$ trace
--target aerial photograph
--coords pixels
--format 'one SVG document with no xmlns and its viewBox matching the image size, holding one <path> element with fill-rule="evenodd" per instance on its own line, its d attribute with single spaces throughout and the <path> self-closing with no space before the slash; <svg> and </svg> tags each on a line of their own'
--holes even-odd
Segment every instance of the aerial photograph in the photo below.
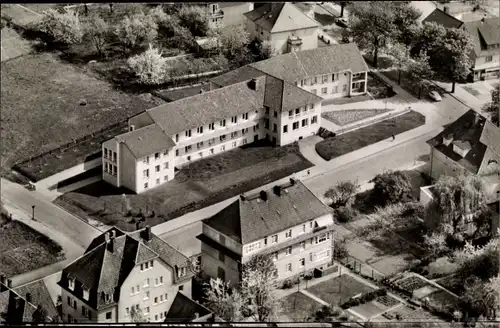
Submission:
<svg viewBox="0 0 500 328">
<path fill-rule="evenodd" d="M 0 326 L 207 327 L 500 328 L 500 0 L 440 1 L 227 2 L 1 3 L 0 186 Z"/>
</svg>

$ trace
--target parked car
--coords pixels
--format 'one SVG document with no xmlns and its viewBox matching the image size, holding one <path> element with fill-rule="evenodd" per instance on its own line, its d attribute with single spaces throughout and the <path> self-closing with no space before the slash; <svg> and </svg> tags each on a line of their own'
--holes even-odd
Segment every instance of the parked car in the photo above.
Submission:
<svg viewBox="0 0 500 328">
<path fill-rule="evenodd" d="M 347 28 L 348 26 L 348 24 L 347 19 L 343 18 L 338 18 L 336 22 L 337 25 L 342 27 Z"/>
<path fill-rule="evenodd" d="M 442 97 L 440 95 L 437 91 L 432 91 L 430 92 L 429 93 L 429 97 L 435 101 L 438 102 L 442 101 Z"/>
</svg>

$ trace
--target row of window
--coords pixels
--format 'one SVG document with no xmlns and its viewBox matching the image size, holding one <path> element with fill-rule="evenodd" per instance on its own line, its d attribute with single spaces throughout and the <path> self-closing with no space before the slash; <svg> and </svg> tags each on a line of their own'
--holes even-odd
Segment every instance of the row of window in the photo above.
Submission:
<svg viewBox="0 0 500 328">
<path fill-rule="evenodd" d="M 160 178 L 156 178 L 155 183 L 156 187 L 157 186 L 161 183 L 161 179 Z M 146 182 L 144 184 L 144 189 L 148 189 L 149 188 L 149 184 L 150 183 Z M 164 178 L 164 182 L 170 181 L 169 180 L 169 179 L 168 175 L 165 175 Z"/>
<path fill-rule="evenodd" d="M 301 108 L 296 108 L 295 111 L 291 110 L 288 112 L 289 116 L 289 119 L 292 119 L 294 115 L 294 111 L 296 116 L 301 114 Z M 304 114 L 308 112 L 309 111 L 313 111 L 314 109 L 314 104 L 310 104 L 308 108 L 308 106 L 303 107 L 303 112 Z M 276 118 L 276 115 L 275 116 Z"/>
<path fill-rule="evenodd" d="M 140 265 L 140 270 L 141 272 L 145 271 L 154 267 L 154 261 L 151 261 L 143 263 Z"/>
<path fill-rule="evenodd" d="M 154 154 L 154 159 L 157 160 L 161 159 L 161 155 L 160 152 L 158 152 Z M 150 158 L 151 157 L 147 156 L 143 158 L 143 163 L 148 164 L 149 164 L 149 160 Z M 163 156 L 168 156 L 168 150 L 164 150 L 163 152 Z"/>
<path fill-rule="evenodd" d="M 117 166 L 112 164 L 105 161 L 104 164 L 103 168 L 104 172 L 108 173 L 114 176 L 117 176 Z"/>
<path fill-rule="evenodd" d="M 149 178 L 149 169 L 145 169 L 144 171 L 143 169 L 143 178 Z M 169 168 L 169 162 L 165 162 L 164 164 L 163 162 L 163 168 L 164 170 L 168 170 Z M 157 173 L 161 171 L 161 167 L 160 165 L 156 165 L 155 168 L 155 172 Z"/>
<path fill-rule="evenodd" d="M 116 162 L 117 158 L 117 153 L 115 152 L 110 149 L 104 148 L 103 158 L 108 159 L 114 162 Z"/>
<path fill-rule="evenodd" d="M 196 128 L 196 133 L 201 136 L 204 132 L 204 128 L 205 127 L 201 126 Z M 191 129 L 185 131 L 185 137 L 189 139 L 192 135 L 192 130 Z M 238 116 L 232 116 L 231 119 L 231 123 L 233 124 L 237 124 L 238 122 Z M 226 125 L 226 119 L 224 119 L 219 121 L 219 127 L 225 127 Z M 215 123 L 209 123 L 208 127 L 210 131 L 214 131 L 215 129 Z M 248 113 L 245 113 L 241 115 L 241 119 L 244 120 L 248 120 Z M 179 134 L 176 134 L 176 142 L 179 142 Z"/>
<path fill-rule="evenodd" d="M 333 86 L 331 89 L 331 94 L 335 94 L 339 93 L 339 86 L 337 85 L 338 86 Z M 326 87 L 324 87 L 320 89 L 322 95 L 327 95 L 328 93 L 328 88 Z M 347 90 L 348 85 L 346 84 L 345 83 L 342 87 L 342 92 L 346 92 Z M 310 92 L 314 94 L 317 94 L 317 89 L 311 89 Z M 361 83 L 365 83 L 363 82 L 358 82 Z"/>
<path fill-rule="evenodd" d="M 140 305 L 138 304 L 134 304 L 136 305 L 131 308 L 127 307 L 125 310 L 126 312 L 125 316 L 127 316 L 131 315 L 131 311 L 135 308 L 135 311 L 140 311 Z M 155 314 L 154 319 L 155 317 L 154 321 L 163 320 L 165 316 L 166 318 L 167 312 L 168 311 L 163 311 L 158 314 Z M 151 318 L 147 315 L 149 315 L 151 310 L 149 306 L 148 306 L 144 308 L 143 316 L 147 316 L 147 322 L 151 321 Z M 165 294 L 165 300 L 163 300 L 163 294 L 161 297 L 162 301 L 159 302 L 162 303 L 167 301 L 167 294 Z"/>
<path fill-rule="evenodd" d="M 309 253 L 309 262 L 315 262 L 324 260 L 330 257 L 330 249 L 325 249 L 325 250 L 315 253 L 317 254 L 311 253 Z M 305 258 L 301 258 L 298 262 L 298 267 L 300 268 L 304 268 L 305 266 L 306 259 Z M 287 272 L 292 272 L 293 270 L 293 266 L 291 262 L 286 264 L 286 268 L 285 266 Z M 277 270 L 275 272 L 275 276 L 279 274 Z"/>
<path fill-rule="evenodd" d="M 323 84 L 326 83 L 337 81 L 339 80 L 339 73 L 336 73 L 332 74 L 326 74 L 309 78 L 301 80 L 296 83 L 297 87 L 300 84 L 301 87 L 309 85 L 315 85 L 321 83 Z"/>
<path fill-rule="evenodd" d="M 325 233 L 325 234 L 320 235 L 310 239 L 311 245 L 312 245 L 314 241 L 314 244 L 320 244 L 330 239 L 330 235 L 329 233 Z M 288 246 L 285 250 L 285 256 L 288 256 L 292 254 L 293 250 L 293 246 Z M 299 248 L 298 251 L 300 252 L 305 250 L 306 248 L 306 242 L 304 241 L 299 244 Z M 278 260 L 279 258 L 279 252 L 275 252 L 273 255 L 273 260 Z"/>
</svg>

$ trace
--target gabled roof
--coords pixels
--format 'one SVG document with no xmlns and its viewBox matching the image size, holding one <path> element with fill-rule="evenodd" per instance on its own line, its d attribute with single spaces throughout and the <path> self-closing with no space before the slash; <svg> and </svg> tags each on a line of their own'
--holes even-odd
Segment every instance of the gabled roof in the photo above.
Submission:
<svg viewBox="0 0 500 328">
<path fill-rule="evenodd" d="M 125 233 L 114 227 L 94 239 L 91 243 L 92 249 L 88 248 L 82 256 L 63 269 L 62 277 L 59 283 L 62 287 L 67 289 L 67 279 L 75 279 L 75 289 L 74 296 L 80 297 L 83 289 L 88 290 L 93 294 L 86 303 L 95 308 L 106 305 L 101 298 L 101 293 L 109 294 L 119 298 L 120 287 L 134 266 L 154 259 L 159 258 L 173 269 L 177 267 L 188 267 L 188 274 L 181 279 L 188 279 L 193 275 L 189 259 L 167 243 L 152 233 L 148 227 L 131 233 Z M 111 244 L 106 243 L 105 234 L 111 237 Z M 151 239 L 147 240 L 146 236 L 148 231 Z M 114 239 L 110 236 L 112 232 L 116 233 Z M 178 280 L 174 273 L 174 281 Z"/>
<path fill-rule="evenodd" d="M 354 73 L 368 71 L 369 69 L 356 44 L 352 43 L 346 44 L 338 44 L 320 48 L 289 53 L 273 57 L 266 60 L 250 64 L 254 68 L 292 84 L 302 79 L 317 76 L 324 74 L 330 74 L 350 70 Z"/>
<path fill-rule="evenodd" d="M 491 152 L 500 158 L 500 129 L 478 113 L 471 109 L 463 115 L 446 127 L 443 131 L 433 138 L 426 142 L 448 157 L 460 164 L 470 172 L 476 174 L 479 170 L 487 152 Z M 471 148 L 464 158 L 453 150 L 453 144 L 457 144 L 461 147 Z M 443 142 L 443 137 L 452 137 L 453 142 L 446 146 Z"/>
<path fill-rule="evenodd" d="M 115 139 L 119 142 L 123 142 L 134 156 L 134 157 L 139 158 L 167 149 L 171 149 L 175 146 L 175 142 L 157 124 L 153 124 L 116 136 Z"/>
<path fill-rule="evenodd" d="M 446 28 L 458 28 L 462 27 L 464 23 L 456 18 L 447 13 L 440 9 L 436 8 L 433 12 L 426 17 L 422 22 L 422 24 L 426 23 L 430 23 L 433 22 L 443 26 Z"/>
<path fill-rule="evenodd" d="M 268 3 L 249 12 L 244 14 L 247 18 L 263 29 L 272 33 L 311 28 L 315 28 L 319 27 L 318 22 L 308 16 L 295 6 L 288 2 L 283 3 Z"/>
<path fill-rule="evenodd" d="M 267 200 L 261 199 L 260 194 L 254 195 L 244 195 L 234 202 L 210 218 L 205 220 L 204 223 L 234 240 L 242 244 L 247 244 L 286 229 L 309 221 L 324 215 L 331 213 L 331 208 L 322 203 L 317 197 L 298 180 L 293 180 L 289 183 L 281 186 L 281 193 L 279 197 L 272 189 L 266 190 Z"/>
<path fill-rule="evenodd" d="M 480 20 L 469 22 L 464 23 L 465 28 L 473 38 L 475 47 L 474 46 L 475 54 L 478 56 L 484 53 L 484 55 L 491 54 L 497 54 L 499 49 L 486 49 L 486 46 L 500 43 L 500 31 L 499 33 L 500 25 L 498 22 L 498 17 L 493 17 L 491 18 L 485 18 L 484 21 Z"/>
<path fill-rule="evenodd" d="M 177 292 L 173 302 L 165 318 L 165 322 L 190 322 L 198 317 L 202 317 L 212 313 L 211 311 L 189 298 L 181 292 Z"/>
</svg>

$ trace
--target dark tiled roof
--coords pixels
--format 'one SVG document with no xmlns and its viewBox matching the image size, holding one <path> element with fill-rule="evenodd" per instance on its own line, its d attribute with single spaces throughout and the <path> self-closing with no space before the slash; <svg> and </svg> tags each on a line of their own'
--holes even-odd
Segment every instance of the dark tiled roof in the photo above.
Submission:
<svg viewBox="0 0 500 328">
<path fill-rule="evenodd" d="M 290 184 L 282 186 L 281 196 L 277 196 L 273 191 L 273 189 L 267 190 L 267 201 L 264 201 L 257 195 L 244 196 L 245 199 L 240 198 L 212 217 L 204 221 L 208 225 L 240 243 L 246 244 L 264 237 L 284 230 L 290 227 L 295 226 L 326 214 L 331 213 L 331 209 L 320 201 L 316 196 L 299 181 L 295 181 L 294 185 Z"/>
<path fill-rule="evenodd" d="M 435 9 L 433 12 L 422 21 L 422 24 L 426 23 L 430 23 L 433 22 L 443 26 L 446 28 L 460 28 L 464 23 L 461 21 L 439 9 Z"/>
<path fill-rule="evenodd" d="M 340 44 L 308 50 L 293 52 L 287 54 L 276 56 L 266 60 L 250 64 L 254 68 L 292 84 L 302 79 L 317 76 L 324 74 L 330 74 L 350 70 L 354 73 L 357 73 L 369 70 L 357 46 L 352 42 L 347 44 Z"/>
<path fill-rule="evenodd" d="M 114 227 L 105 232 L 110 234 L 113 230 L 116 236 L 113 240 L 113 249 L 111 250 L 105 240 L 104 234 L 95 238 L 90 245 L 95 248 L 86 250 L 84 255 L 69 265 L 63 270 L 62 277 L 59 283 L 62 287 L 67 289 L 67 278 L 75 279 L 75 290 L 72 294 L 81 298 L 84 289 L 90 289 L 91 295 L 87 304 L 95 308 L 107 305 L 102 298 L 102 293 L 114 295 L 115 300 L 119 299 L 119 290 L 121 285 L 135 265 L 154 259 L 159 258 L 173 269 L 187 266 L 188 274 L 181 279 L 189 279 L 193 274 L 189 259 L 160 238 L 151 233 L 149 241 L 143 238 L 146 228 L 127 234 Z M 174 282 L 179 280 L 174 273 Z"/>
<path fill-rule="evenodd" d="M 490 150 L 500 156 L 500 129 L 487 120 L 478 113 L 471 109 L 448 126 L 440 133 L 435 137 L 426 142 L 434 147 L 448 157 L 460 164 L 472 173 L 477 174 L 487 150 Z M 468 142 L 471 148 L 464 158 L 453 150 L 453 144 L 458 141 L 461 145 Z M 443 142 L 443 136 L 453 136 L 453 141 L 447 147 Z M 478 118 L 478 123 L 475 123 L 476 117 Z"/>
<path fill-rule="evenodd" d="M 136 158 L 140 158 L 166 149 L 170 149 L 175 146 L 175 142 L 156 124 L 152 124 L 133 131 L 116 136 L 116 140 L 125 144 Z"/>
<path fill-rule="evenodd" d="M 318 27 L 320 26 L 315 20 L 309 17 L 292 4 L 284 2 L 286 3 L 268 3 L 249 12 L 244 14 L 247 18 L 263 29 L 272 33 Z"/>
<path fill-rule="evenodd" d="M 165 322 L 169 322 L 173 321 L 178 322 L 188 322 L 193 321 L 196 317 L 196 313 L 200 317 L 202 317 L 212 313 L 212 312 L 203 306 L 197 303 L 180 292 L 177 292 L 176 296 L 168 312 L 166 317 Z"/>
<path fill-rule="evenodd" d="M 491 18 L 485 18 L 483 23 L 481 20 L 463 23 L 466 29 L 473 38 L 475 47 L 474 46 L 475 54 L 478 56 L 482 54 L 484 55 L 491 54 L 497 54 L 499 49 L 486 49 L 487 44 L 488 45 L 496 44 L 500 43 L 500 35 L 499 28 L 498 17 Z"/>
<path fill-rule="evenodd" d="M 265 73 L 249 65 L 246 65 L 216 77 L 212 78 L 210 81 L 221 87 L 223 87 L 234 84 L 249 80 L 255 78 L 265 76 Z"/>
</svg>

